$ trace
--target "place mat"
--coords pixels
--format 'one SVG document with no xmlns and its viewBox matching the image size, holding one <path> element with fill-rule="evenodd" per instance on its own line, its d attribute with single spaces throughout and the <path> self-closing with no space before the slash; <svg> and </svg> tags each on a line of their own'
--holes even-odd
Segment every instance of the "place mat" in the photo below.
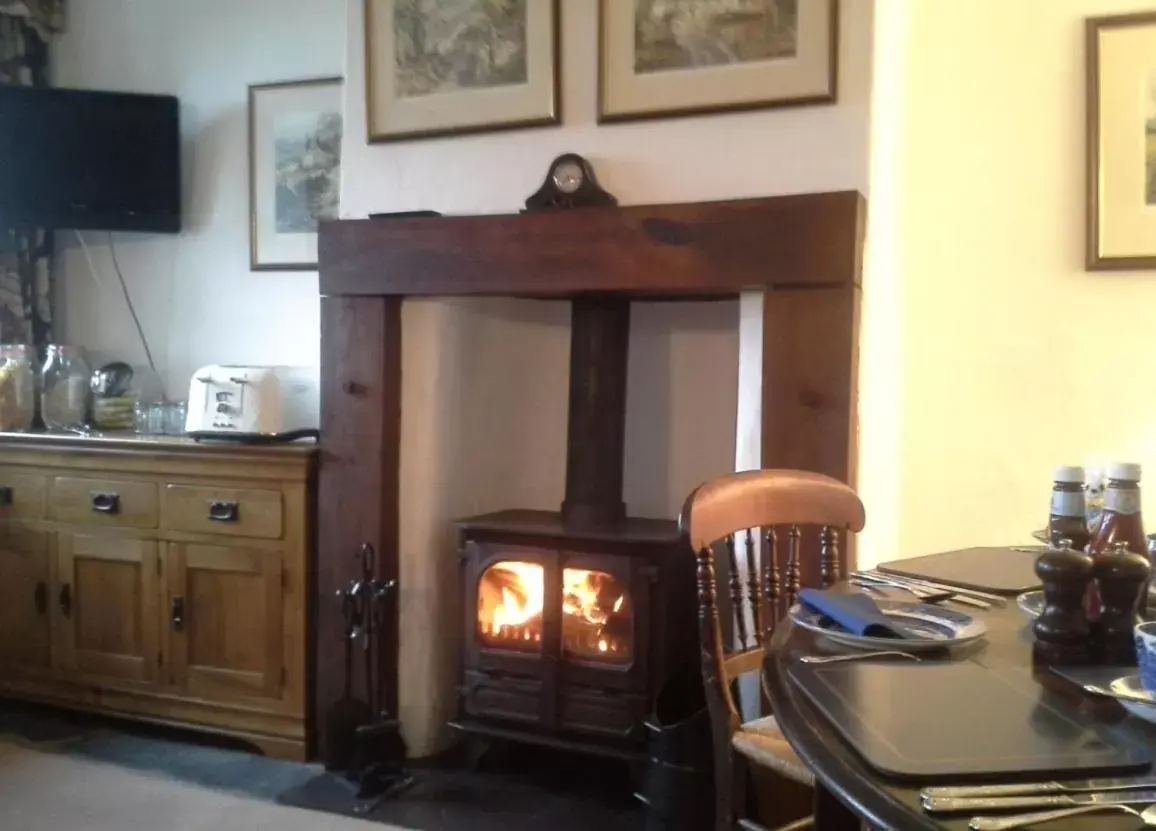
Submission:
<svg viewBox="0 0 1156 831">
<path fill-rule="evenodd" d="M 1020 778 L 1028 780 L 1107 774 L 1116 775 L 1146 770 L 1152 761 L 1147 748 L 1118 728 L 1095 721 L 1090 715 L 1043 691 L 1025 671 L 998 672 L 969 661 L 953 663 L 851 663 L 836 665 L 793 664 L 788 671 L 792 681 L 809 697 L 846 741 L 876 770 L 899 779 L 922 782 Z"/>
<path fill-rule="evenodd" d="M 1040 587 L 1040 582 L 1034 571 L 1035 560 L 1044 547 L 1036 551 L 1016 550 L 1006 547 L 972 547 L 889 562 L 878 566 L 879 570 L 901 576 L 921 578 L 965 588 L 1012 596 Z"/>
</svg>

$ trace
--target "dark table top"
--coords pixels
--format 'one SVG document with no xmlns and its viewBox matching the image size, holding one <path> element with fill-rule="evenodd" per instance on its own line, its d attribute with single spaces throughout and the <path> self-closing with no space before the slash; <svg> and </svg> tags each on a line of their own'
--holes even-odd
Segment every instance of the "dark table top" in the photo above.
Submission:
<svg viewBox="0 0 1156 831">
<path fill-rule="evenodd" d="M 784 620 L 778 627 L 765 659 L 763 683 L 778 723 L 793 747 L 824 787 L 863 818 L 881 828 L 908 831 L 919 829 L 967 829 L 968 815 L 929 816 L 919 806 L 920 786 L 891 779 L 875 771 L 850 747 L 804 693 L 789 679 L 787 670 L 801 655 L 846 651 Z M 1030 620 L 1016 605 L 1013 597 L 1005 607 L 978 612 L 988 625 L 986 640 L 941 654 L 922 656 L 923 661 L 970 661 L 993 673 L 1023 673 L 1032 667 Z M 1032 679 L 1042 687 L 1042 693 L 1089 713 L 1098 721 L 1120 725 L 1147 744 L 1156 759 L 1156 726 L 1130 716 L 1113 700 L 1088 696 L 1072 683 L 1041 667 L 1032 672 Z M 1057 831 L 1123 831 L 1136 828 L 1138 820 L 1121 812 L 1102 812 L 1039 826 Z M 939 707 L 961 719 L 982 719 L 984 714 L 968 711 L 967 702 L 948 702 L 928 701 L 928 707 Z M 1147 779 L 1153 772 L 1136 776 Z"/>
</svg>

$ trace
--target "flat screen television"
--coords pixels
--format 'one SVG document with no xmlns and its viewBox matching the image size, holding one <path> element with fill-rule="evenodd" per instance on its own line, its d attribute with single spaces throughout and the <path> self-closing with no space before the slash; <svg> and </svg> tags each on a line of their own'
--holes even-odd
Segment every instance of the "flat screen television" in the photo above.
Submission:
<svg viewBox="0 0 1156 831">
<path fill-rule="evenodd" d="M 165 232 L 180 231 L 180 140 L 177 98 L 165 96 L 0 85 L 0 228 L 30 227 Z"/>
</svg>

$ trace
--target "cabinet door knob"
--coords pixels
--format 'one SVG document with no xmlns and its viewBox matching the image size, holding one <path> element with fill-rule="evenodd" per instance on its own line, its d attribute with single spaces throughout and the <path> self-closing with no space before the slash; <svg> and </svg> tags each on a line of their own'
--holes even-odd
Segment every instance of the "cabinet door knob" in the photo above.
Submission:
<svg viewBox="0 0 1156 831">
<path fill-rule="evenodd" d="M 118 514 L 120 510 L 119 496 L 117 493 L 95 492 L 91 494 L 91 506 L 93 512 L 101 513 L 111 515 Z"/>
<path fill-rule="evenodd" d="M 69 583 L 64 583 L 60 589 L 58 601 L 61 611 L 65 618 L 70 618 L 72 610 L 72 598 L 71 587 Z"/>
<path fill-rule="evenodd" d="M 42 616 L 47 614 L 48 601 L 47 584 L 43 581 L 38 581 L 35 587 L 34 594 L 34 603 L 37 613 Z"/>
<path fill-rule="evenodd" d="M 238 521 L 239 515 L 239 505 L 237 501 L 217 500 L 209 501 L 208 516 L 211 521 L 218 522 L 234 522 Z"/>
<path fill-rule="evenodd" d="M 183 632 L 185 612 L 185 601 L 183 596 L 176 596 L 172 598 L 171 613 L 171 618 L 172 628 L 174 632 Z"/>
</svg>

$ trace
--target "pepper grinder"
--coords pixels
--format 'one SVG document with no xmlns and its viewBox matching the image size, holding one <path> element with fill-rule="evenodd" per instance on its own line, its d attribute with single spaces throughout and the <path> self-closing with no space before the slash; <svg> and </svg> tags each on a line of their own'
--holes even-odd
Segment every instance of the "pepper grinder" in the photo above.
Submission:
<svg viewBox="0 0 1156 831">
<path fill-rule="evenodd" d="M 1137 621 L 1137 609 L 1142 592 L 1146 589 L 1151 570 L 1149 562 L 1145 556 L 1130 551 L 1126 541 L 1115 541 L 1109 549 L 1094 560 L 1093 574 L 1098 586 L 1101 603 L 1100 617 L 1092 627 L 1094 655 L 1098 662 L 1109 664 L 1132 665 L 1136 662 L 1133 640 L 1133 629 Z"/>
<path fill-rule="evenodd" d="M 1035 638 L 1033 660 L 1047 664 L 1074 664 L 1089 663 L 1091 656 L 1089 645 L 1090 627 L 1084 605 L 1085 593 L 1093 578 L 1093 566 L 1091 557 L 1073 549 L 1071 540 L 1060 540 L 1060 548 L 1044 551 L 1036 560 L 1035 571 L 1042 584 L 1044 603 L 1043 609 L 1033 624 Z"/>
</svg>

